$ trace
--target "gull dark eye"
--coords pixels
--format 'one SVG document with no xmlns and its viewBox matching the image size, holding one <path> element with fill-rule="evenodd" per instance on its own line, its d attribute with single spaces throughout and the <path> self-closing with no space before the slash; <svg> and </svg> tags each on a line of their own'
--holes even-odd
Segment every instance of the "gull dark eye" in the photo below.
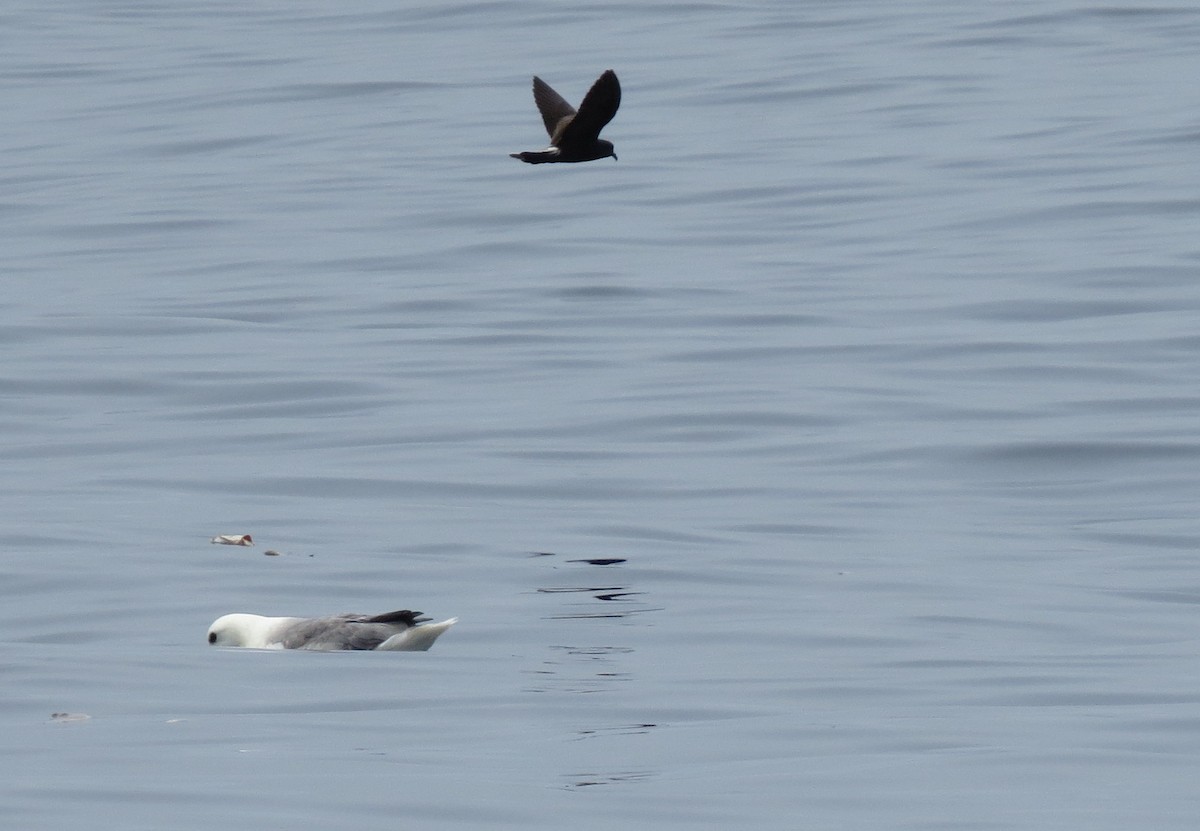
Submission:
<svg viewBox="0 0 1200 831">
<path fill-rule="evenodd" d="M 210 632 L 208 635 L 208 643 L 213 644 L 217 641 L 217 636 L 215 632 Z"/>
</svg>

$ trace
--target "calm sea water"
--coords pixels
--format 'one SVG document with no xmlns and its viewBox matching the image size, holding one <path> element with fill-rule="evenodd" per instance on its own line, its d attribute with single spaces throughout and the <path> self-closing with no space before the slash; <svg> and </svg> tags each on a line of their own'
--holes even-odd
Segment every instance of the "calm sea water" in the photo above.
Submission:
<svg viewBox="0 0 1200 831">
<path fill-rule="evenodd" d="M 14 3 L 0 15 L 0 197 L 2 502 L 0 811 L 20 829 L 613 828 L 1191 829 L 1200 806 L 1199 443 L 1200 12 L 1188 4 L 739 2 L 694 4 L 416 3 Z M 306 615 L 402 608 L 463 619 L 427 654 L 316 654 L 213 650 L 203 640 L 209 621 L 229 611 Z M 506 156 L 545 142 L 528 86 L 535 72 L 575 102 L 606 67 L 621 75 L 625 103 L 607 132 L 621 161 L 529 167 Z M 254 549 L 210 545 L 211 535 L 253 533 Z"/>
</svg>

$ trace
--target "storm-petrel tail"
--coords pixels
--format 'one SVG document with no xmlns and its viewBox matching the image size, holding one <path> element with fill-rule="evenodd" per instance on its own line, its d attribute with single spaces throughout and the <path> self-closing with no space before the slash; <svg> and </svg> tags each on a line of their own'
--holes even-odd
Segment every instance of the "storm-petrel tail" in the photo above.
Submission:
<svg viewBox="0 0 1200 831">
<path fill-rule="evenodd" d="M 555 162 L 583 162 L 609 157 L 617 158 L 612 142 L 598 138 L 600 132 L 614 117 L 620 104 L 621 90 L 616 74 L 610 69 L 604 72 L 591 87 L 577 111 L 545 82 L 535 76 L 533 80 L 533 94 L 550 139 L 550 146 L 542 151 L 528 151 L 510 154 L 514 158 L 533 164 Z"/>
</svg>

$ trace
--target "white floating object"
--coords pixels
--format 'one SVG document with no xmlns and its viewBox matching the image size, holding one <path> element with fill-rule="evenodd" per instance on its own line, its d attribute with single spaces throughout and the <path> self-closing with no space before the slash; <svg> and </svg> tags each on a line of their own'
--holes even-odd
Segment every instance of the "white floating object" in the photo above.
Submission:
<svg viewBox="0 0 1200 831">
<path fill-rule="evenodd" d="M 241 613 L 224 615 L 216 620 L 208 629 L 208 643 L 218 646 L 270 649 L 299 649 L 321 651 L 350 650 L 399 651 L 426 651 L 440 635 L 457 622 L 455 617 L 433 624 L 419 612 L 401 610 L 373 616 L 358 614 L 346 614 L 316 618 L 272 617 Z"/>
<path fill-rule="evenodd" d="M 243 534 L 241 535 L 222 535 L 214 537 L 210 540 L 211 543 L 216 544 L 247 546 L 255 545 L 250 534 Z"/>
</svg>

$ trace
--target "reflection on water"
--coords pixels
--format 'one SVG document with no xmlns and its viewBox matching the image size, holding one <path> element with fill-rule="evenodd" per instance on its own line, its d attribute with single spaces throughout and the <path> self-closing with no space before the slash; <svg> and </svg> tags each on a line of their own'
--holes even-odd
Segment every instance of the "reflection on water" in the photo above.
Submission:
<svg viewBox="0 0 1200 831">
<path fill-rule="evenodd" d="M 623 782 L 633 782 L 647 779 L 653 777 L 655 772 L 643 770 L 631 770 L 608 773 L 599 773 L 593 772 L 569 774 L 564 777 L 570 781 L 564 786 L 568 789 L 576 789 L 599 785 L 605 785 Z"/>
<path fill-rule="evenodd" d="M 633 648 L 620 646 L 576 646 L 559 645 L 548 647 L 551 654 L 532 674 L 538 676 L 541 683 L 524 689 L 528 692 L 548 692 L 593 693 L 605 691 L 612 683 L 632 680 L 630 673 L 623 671 L 618 662 L 621 656 L 633 652 Z"/>
<path fill-rule="evenodd" d="M 633 603 L 631 599 L 643 593 L 629 590 L 622 586 L 593 587 L 583 586 L 577 587 L 538 588 L 538 593 L 555 594 L 568 594 L 587 593 L 594 599 L 607 603 Z M 589 605 L 589 609 L 548 615 L 548 619 L 620 618 L 647 611 L 656 610 L 646 607 L 636 608 L 630 607 L 597 609 Z"/>
<path fill-rule="evenodd" d="M 634 599 L 645 593 L 626 585 L 607 583 L 603 585 L 586 584 L 582 585 L 546 586 L 535 589 L 538 594 L 581 596 L 588 595 L 588 599 L 562 603 L 566 610 L 547 615 L 545 619 L 577 619 L 622 618 L 650 611 L 661 611 L 661 609 L 636 603 Z M 614 571 L 610 567 L 627 563 L 626 558 L 588 558 L 565 560 L 564 564 L 606 567 L 606 574 Z M 538 552 L 533 556 L 548 557 L 557 556 L 549 552 Z M 601 608 L 595 605 L 592 600 L 614 605 Z"/>
<path fill-rule="evenodd" d="M 611 689 L 611 684 L 632 680 L 632 676 L 622 664 L 622 657 L 633 652 L 633 647 L 611 644 L 559 644 L 547 646 L 548 655 L 537 669 L 529 673 L 539 677 L 540 682 L 528 688 L 530 692 L 596 693 Z M 655 609 L 644 604 L 642 597 L 645 593 L 620 580 L 613 580 L 600 583 L 572 580 L 570 585 L 539 586 L 534 593 L 555 600 L 554 607 L 543 616 L 546 620 L 596 620 L 625 618 Z M 612 566 L 626 563 L 624 558 L 576 559 L 562 561 L 568 568 L 563 571 L 576 576 L 581 568 L 600 566 L 608 576 L 628 576 Z M 556 554 L 540 551 L 536 556 L 544 558 L 548 564 Z M 596 733 L 582 730 L 579 735 Z"/>
<path fill-rule="evenodd" d="M 657 609 L 644 605 L 644 592 L 633 586 L 629 571 L 618 567 L 627 563 L 625 558 L 596 558 L 557 560 L 565 565 L 560 571 L 551 552 L 537 553 L 556 575 L 564 575 L 564 585 L 545 585 L 535 588 L 534 594 L 553 604 L 542 619 L 560 621 L 594 621 L 590 624 L 562 624 L 562 632 L 596 637 L 628 631 L 611 629 L 605 620 L 614 621 Z M 627 737 L 647 735 L 658 724 L 648 721 L 595 724 L 604 718 L 604 711 L 591 705 L 579 710 L 576 722 L 562 738 L 567 743 L 580 743 L 581 756 L 572 751 L 569 763 L 575 772 L 560 774 L 564 790 L 573 791 L 603 785 L 638 782 L 655 777 L 659 771 L 629 766 L 640 759 L 640 742 Z M 524 692 L 580 694 L 612 693 L 636 681 L 627 664 L 635 649 L 625 644 L 547 644 L 545 657 L 537 668 L 527 672 L 534 680 Z M 592 576 L 596 567 L 603 568 L 607 580 L 579 579 Z M 614 770 L 596 766 L 599 758 L 615 762 Z M 583 772 L 576 766 L 590 765 Z"/>
<path fill-rule="evenodd" d="M 644 734 L 658 725 L 652 723 L 640 723 L 642 724 L 623 725 L 605 728 L 580 730 L 577 740 L 582 740 L 598 736 L 611 735 L 629 735 Z"/>
</svg>

